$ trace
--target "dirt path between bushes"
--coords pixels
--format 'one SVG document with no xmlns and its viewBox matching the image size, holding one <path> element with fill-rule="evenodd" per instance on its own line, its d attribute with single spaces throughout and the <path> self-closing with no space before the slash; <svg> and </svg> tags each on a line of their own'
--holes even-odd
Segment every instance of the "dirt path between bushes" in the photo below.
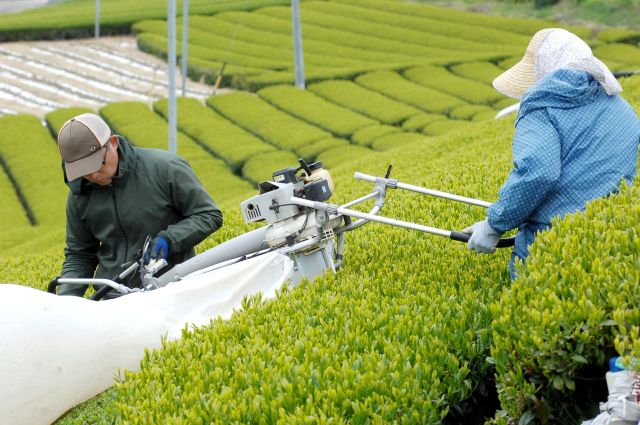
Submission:
<svg viewBox="0 0 640 425">
<path fill-rule="evenodd" d="M 105 104 L 122 101 L 134 101 L 151 102 L 168 96 L 168 74 L 166 61 L 138 50 L 134 36 L 121 36 L 92 39 L 0 43 L 0 115 L 27 113 L 43 118 L 46 113 L 56 109 L 72 106 L 84 106 L 96 111 Z M 212 86 L 188 80 L 187 85 L 187 96 L 204 100 L 214 92 Z M 182 81 L 178 67 L 176 79 L 177 94 L 181 95 Z"/>
</svg>

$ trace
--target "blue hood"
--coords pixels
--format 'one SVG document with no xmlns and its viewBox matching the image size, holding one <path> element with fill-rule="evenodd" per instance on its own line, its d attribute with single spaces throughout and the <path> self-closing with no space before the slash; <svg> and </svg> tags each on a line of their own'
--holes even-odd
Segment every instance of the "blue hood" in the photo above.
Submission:
<svg viewBox="0 0 640 425">
<path fill-rule="evenodd" d="M 587 104 L 594 101 L 601 96 L 607 96 L 606 92 L 592 75 L 586 72 L 582 71 L 566 69 L 559 69 L 538 82 L 527 90 L 522 99 L 516 123 L 525 115 L 533 110 L 550 107 L 553 108 L 566 109 L 573 108 Z"/>
</svg>

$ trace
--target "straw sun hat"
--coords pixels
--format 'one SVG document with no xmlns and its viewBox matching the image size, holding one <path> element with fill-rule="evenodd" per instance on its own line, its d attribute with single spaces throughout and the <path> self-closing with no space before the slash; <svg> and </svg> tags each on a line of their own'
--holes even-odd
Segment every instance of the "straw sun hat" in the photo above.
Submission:
<svg viewBox="0 0 640 425">
<path fill-rule="evenodd" d="M 563 29 L 557 28 L 539 30 L 532 38 L 527 48 L 524 56 L 519 62 L 499 76 L 493 82 L 493 86 L 500 92 L 512 98 L 521 99 L 527 89 L 535 83 L 554 71 L 561 68 L 567 68 L 585 71 L 593 75 L 609 95 L 617 94 L 623 90 L 607 66 L 593 56 L 591 49 L 587 44 L 574 34 Z"/>
</svg>

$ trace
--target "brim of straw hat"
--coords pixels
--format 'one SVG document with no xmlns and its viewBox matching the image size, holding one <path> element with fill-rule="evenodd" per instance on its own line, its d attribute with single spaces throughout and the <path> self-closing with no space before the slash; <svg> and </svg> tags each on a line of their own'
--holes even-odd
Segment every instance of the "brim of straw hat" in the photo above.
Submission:
<svg viewBox="0 0 640 425">
<path fill-rule="evenodd" d="M 517 99 L 522 99 L 525 91 L 535 83 L 535 75 L 533 59 L 529 56 L 525 56 L 525 57 L 509 69 L 500 75 L 493 81 L 493 85 L 496 90 L 505 95 Z"/>
</svg>

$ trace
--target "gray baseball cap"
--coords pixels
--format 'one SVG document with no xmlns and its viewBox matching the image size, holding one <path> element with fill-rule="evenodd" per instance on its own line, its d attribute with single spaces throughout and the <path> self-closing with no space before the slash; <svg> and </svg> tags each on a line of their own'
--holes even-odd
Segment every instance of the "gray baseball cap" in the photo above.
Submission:
<svg viewBox="0 0 640 425">
<path fill-rule="evenodd" d="M 95 114 L 90 113 L 86 113 L 77 116 L 67 121 L 61 128 L 57 136 L 59 151 L 64 162 L 67 180 L 71 181 L 88 174 L 94 173 L 102 167 L 105 153 L 102 149 L 108 141 L 111 135 L 111 131 L 109 127 L 101 117 Z"/>
</svg>

